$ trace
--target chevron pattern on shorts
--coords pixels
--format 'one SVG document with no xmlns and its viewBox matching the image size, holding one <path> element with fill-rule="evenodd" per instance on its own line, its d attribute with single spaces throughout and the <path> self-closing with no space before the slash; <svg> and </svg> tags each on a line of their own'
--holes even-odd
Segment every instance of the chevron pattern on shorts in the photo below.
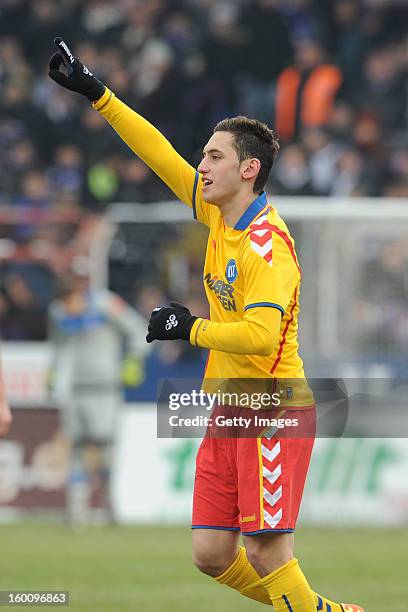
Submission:
<svg viewBox="0 0 408 612">
<path fill-rule="evenodd" d="M 261 449 L 262 453 L 263 473 L 263 503 L 264 527 L 273 529 L 277 527 L 281 521 L 283 516 L 283 508 L 282 504 L 283 490 L 281 478 L 282 473 L 281 452 L 281 445 L 279 440 L 273 439 L 262 438 Z"/>
</svg>

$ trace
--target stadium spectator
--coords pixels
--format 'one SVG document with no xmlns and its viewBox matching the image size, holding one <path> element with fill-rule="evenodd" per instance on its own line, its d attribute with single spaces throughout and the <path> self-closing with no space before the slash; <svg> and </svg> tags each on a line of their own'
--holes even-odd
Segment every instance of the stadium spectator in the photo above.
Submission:
<svg viewBox="0 0 408 612">
<path fill-rule="evenodd" d="M 304 150 L 300 145 L 292 144 L 284 149 L 277 163 L 273 181 L 271 182 L 270 189 L 282 195 L 299 196 L 309 196 L 314 194 L 311 182 L 311 177 L 306 155 Z"/>
<path fill-rule="evenodd" d="M 314 195 L 325 196 L 329 195 L 334 179 L 336 172 L 336 166 L 343 149 L 341 142 L 331 138 L 328 130 L 323 128 L 307 128 L 302 134 L 302 142 L 306 150 L 309 161 L 310 182 Z"/>
<path fill-rule="evenodd" d="M 146 43 L 140 54 L 136 86 L 141 112 L 167 133 L 172 133 L 175 126 L 174 120 L 181 105 L 181 98 L 183 94 L 183 83 L 176 68 L 175 57 L 170 46 L 163 40 L 152 39 Z M 166 104 L 162 104 L 165 99 Z"/>
<path fill-rule="evenodd" d="M 368 54 L 364 63 L 363 76 L 360 86 L 355 88 L 350 97 L 354 104 L 355 108 L 361 112 L 368 112 L 376 115 L 383 125 L 388 128 L 406 127 L 407 89 L 407 80 L 406 67 L 400 65 L 399 55 L 393 47 L 389 46 L 375 49 Z"/>
<path fill-rule="evenodd" d="M 88 168 L 86 183 L 87 192 L 85 196 L 88 208 L 95 209 L 101 211 L 105 209 L 107 204 L 113 201 L 117 196 L 119 184 L 119 179 L 116 164 L 116 155 L 111 155 L 104 160 L 98 161 Z"/>
<path fill-rule="evenodd" d="M 408 176 L 408 149 L 401 146 L 402 147 L 397 149 L 391 154 L 390 161 L 390 172 L 393 179 L 398 180 L 406 180 Z"/>
<path fill-rule="evenodd" d="M 290 2 L 279 1 L 277 4 L 280 10 L 285 17 L 288 25 L 291 42 L 295 44 L 297 40 L 307 38 L 317 39 L 326 41 L 327 31 L 327 24 L 330 20 L 331 10 L 330 3 L 313 0 L 293 0 Z"/>
<path fill-rule="evenodd" d="M 122 202 L 132 202 L 143 203 L 156 202 L 161 200 L 172 199 L 172 196 L 168 189 L 162 186 L 161 182 L 152 176 L 151 170 L 139 159 L 135 157 L 129 159 L 125 157 L 118 157 L 117 169 L 119 176 L 119 188 L 116 197 L 117 201 Z"/>
<path fill-rule="evenodd" d="M 97 163 L 103 160 L 114 152 L 119 152 L 124 150 L 115 136 L 107 133 L 105 127 L 104 123 L 99 117 L 95 118 L 91 108 L 86 107 L 81 114 L 79 119 L 80 123 L 80 130 L 77 125 L 74 133 L 71 132 L 71 142 L 73 135 L 75 144 L 80 148 L 86 161 L 86 167 L 88 168 Z"/>
<path fill-rule="evenodd" d="M 239 89 L 237 81 L 241 66 L 243 47 L 245 36 L 242 28 L 238 23 L 239 12 L 237 6 L 226 2 L 214 4 L 210 10 L 208 32 L 203 38 L 202 53 L 202 58 L 205 62 L 207 74 L 211 76 L 219 85 L 217 89 L 224 92 L 227 116 L 233 114 L 239 98 Z"/>
<path fill-rule="evenodd" d="M 289 38 L 289 29 L 287 23 L 278 9 L 279 2 L 275 0 L 255 0 L 249 3 L 241 18 L 241 26 L 245 35 L 245 43 L 242 50 L 242 70 L 245 77 L 242 84 L 240 95 L 244 99 L 239 103 L 242 113 L 273 125 L 275 118 L 276 82 L 280 73 L 292 57 L 292 48 Z"/>
<path fill-rule="evenodd" d="M 407 343 L 408 335 L 408 255 L 407 244 L 405 240 L 389 240 L 384 243 L 379 243 L 372 246 L 372 254 L 368 257 L 364 266 L 356 288 L 360 298 L 355 305 L 355 311 L 353 337 L 355 348 L 359 356 L 367 362 L 375 360 L 391 366 L 394 377 L 406 376 Z M 381 347 L 380 354 L 377 347 Z"/>
<path fill-rule="evenodd" d="M 4 150 L 3 154 L 0 153 L 0 157 L 2 162 L 0 167 L 1 187 L 0 187 L 5 198 L 14 198 L 19 195 L 23 179 L 31 171 L 36 169 L 38 161 L 38 152 L 35 147 L 33 141 L 28 138 L 22 138 Z"/>
<path fill-rule="evenodd" d="M 77 197 L 81 192 L 84 178 L 83 175 L 83 157 L 81 149 L 73 145 L 65 144 L 56 149 L 54 158 L 55 162 L 47 171 L 47 175 L 51 188 L 56 195 L 63 193 L 67 193 Z"/>
<path fill-rule="evenodd" d="M 323 48 L 316 40 L 306 39 L 297 42 L 295 46 L 295 64 L 285 69 L 280 75 L 277 82 L 276 103 L 276 127 L 282 140 L 286 142 L 298 138 L 302 128 L 324 126 L 328 121 L 333 105 L 334 100 L 342 81 L 342 76 L 338 67 L 325 61 Z"/>
<path fill-rule="evenodd" d="M 126 11 L 126 21 L 125 26 L 120 35 L 120 42 L 127 53 L 136 57 L 143 48 L 146 42 L 157 35 L 159 27 L 159 20 L 162 15 L 164 4 L 162 0 L 152 0 L 148 3 L 143 0 L 136 0 L 127 4 Z"/>
<path fill-rule="evenodd" d="M 333 12 L 333 23 L 330 32 L 332 36 L 329 42 L 329 47 L 333 55 L 335 62 L 340 69 L 344 78 L 343 90 L 348 91 L 352 91 L 358 87 L 360 82 L 364 55 L 367 49 L 367 40 L 364 31 L 361 26 L 361 20 L 363 11 L 360 3 L 353 0 L 335 0 Z"/>
<path fill-rule="evenodd" d="M 353 139 L 355 148 L 363 157 L 365 161 L 366 171 L 369 182 L 367 195 L 371 196 L 375 196 L 380 194 L 381 185 L 387 181 L 389 172 L 389 146 L 383 134 L 383 130 L 379 121 L 375 115 L 364 114 L 357 117 L 353 130 Z"/>
<path fill-rule="evenodd" d="M 24 177 L 22 181 L 22 194 L 16 199 L 15 204 L 18 206 L 22 206 L 32 208 L 44 208 L 50 206 L 50 186 L 46 177 L 42 172 L 30 170 Z"/>
<path fill-rule="evenodd" d="M 363 196 L 368 195 L 369 190 L 367 185 L 364 181 L 364 169 L 365 171 L 364 161 L 361 155 L 353 149 L 346 149 L 340 156 L 336 165 L 336 172 L 333 178 L 332 184 L 329 195 L 339 197 Z"/>
<path fill-rule="evenodd" d="M 344 100 L 337 100 L 333 106 L 326 126 L 329 134 L 332 141 L 340 143 L 344 145 L 351 145 L 352 140 L 351 139 L 352 131 L 355 120 L 355 112 L 351 105 Z"/>
<path fill-rule="evenodd" d="M 53 36 L 55 31 L 61 31 L 61 28 L 65 28 L 64 12 L 60 10 L 58 3 L 51 0 L 38 0 L 35 2 L 30 2 L 26 3 L 26 13 L 25 17 L 19 25 L 18 30 L 22 35 L 24 49 L 26 56 L 30 57 L 34 70 L 42 70 L 48 51 L 48 40 Z M 34 48 L 35 54 L 31 55 Z"/>
<path fill-rule="evenodd" d="M 0 317 L 0 334 L 3 340 L 14 340 L 43 341 L 46 337 L 46 329 L 47 327 L 45 310 L 35 297 L 30 287 L 21 274 L 15 273 L 11 273 L 6 276 L 3 281 L 3 286 L 2 305 Z"/>
</svg>

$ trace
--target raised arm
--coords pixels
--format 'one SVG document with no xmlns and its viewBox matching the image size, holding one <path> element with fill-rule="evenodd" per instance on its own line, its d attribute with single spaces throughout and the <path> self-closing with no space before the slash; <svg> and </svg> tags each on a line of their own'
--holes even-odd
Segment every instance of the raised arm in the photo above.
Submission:
<svg viewBox="0 0 408 612">
<path fill-rule="evenodd" d="M 61 86 L 86 96 L 92 103 L 95 109 L 101 113 L 128 146 L 164 181 L 180 200 L 193 208 L 195 216 L 197 206 L 199 220 L 205 223 L 209 222 L 204 209 L 209 207 L 202 201 L 201 193 L 202 185 L 199 179 L 199 173 L 178 154 L 167 139 L 152 125 L 145 119 L 121 101 L 72 54 L 68 46 L 60 37 L 53 39 L 59 51 L 52 56 L 49 65 L 49 76 Z"/>
<path fill-rule="evenodd" d="M 94 108 L 99 111 L 134 153 L 139 157 L 162 179 L 181 201 L 192 207 L 194 201 L 197 197 L 197 191 L 201 186 L 198 172 L 182 157 L 177 153 L 169 141 L 150 123 L 116 97 L 107 87 L 102 97 L 93 104 Z"/>
</svg>

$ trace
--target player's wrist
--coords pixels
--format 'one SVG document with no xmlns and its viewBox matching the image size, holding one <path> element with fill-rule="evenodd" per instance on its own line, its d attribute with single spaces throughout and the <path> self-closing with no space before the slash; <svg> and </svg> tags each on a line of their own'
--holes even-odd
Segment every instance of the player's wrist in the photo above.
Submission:
<svg viewBox="0 0 408 612">
<path fill-rule="evenodd" d="M 114 93 L 106 86 L 104 86 L 104 91 L 102 95 L 97 99 L 92 102 L 92 107 L 99 111 L 100 110 L 114 97 Z"/>
<path fill-rule="evenodd" d="M 106 88 L 103 82 L 96 78 L 95 77 L 89 85 L 87 93 L 85 95 L 87 96 L 91 103 L 95 103 L 99 101 L 103 96 L 105 92 Z"/>
<path fill-rule="evenodd" d="M 189 342 L 194 346 L 198 346 L 198 337 L 199 331 L 206 320 L 206 319 L 199 317 L 195 317 L 195 319 L 191 327 L 189 335 Z"/>
<path fill-rule="evenodd" d="M 192 329 L 197 319 L 197 317 L 191 314 L 190 318 L 186 318 L 182 330 L 182 339 L 186 340 L 186 341 L 190 342 L 191 332 Z"/>
</svg>

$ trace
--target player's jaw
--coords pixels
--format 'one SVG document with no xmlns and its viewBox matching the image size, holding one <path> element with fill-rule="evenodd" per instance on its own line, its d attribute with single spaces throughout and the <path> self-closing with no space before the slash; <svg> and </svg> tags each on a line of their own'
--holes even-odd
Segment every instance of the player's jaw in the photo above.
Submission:
<svg viewBox="0 0 408 612">
<path fill-rule="evenodd" d="M 233 180 L 225 174 L 222 176 L 202 176 L 202 192 L 204 200 L 213 204 L 219 206 L 227 202 L 234 197 L 239 189 L 239 184 L 236 179 Z"/>
</svg>

